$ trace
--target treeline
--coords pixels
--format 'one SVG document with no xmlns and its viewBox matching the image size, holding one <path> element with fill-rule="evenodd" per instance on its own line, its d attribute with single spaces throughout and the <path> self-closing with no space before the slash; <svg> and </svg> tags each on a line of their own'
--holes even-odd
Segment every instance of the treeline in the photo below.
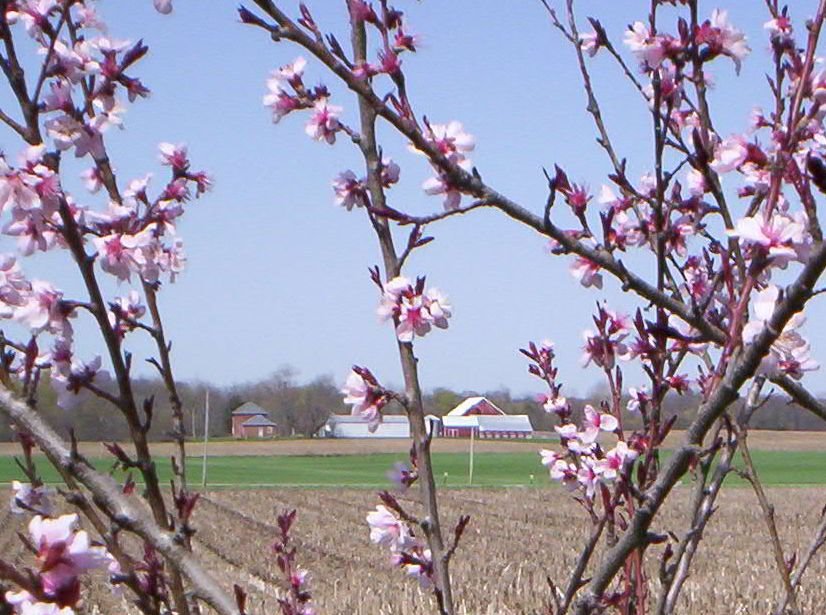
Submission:
<svg viewBox="0 0 826 615">
<path fill-rule="evenodd" d="M 284 368 L 259 381 L 224 387 L 210 386 L 204 383 L 180 383 L 178 389 L 185 410 L 185 426 L 188 437 L 202 437 L 204 430 L 204 409 L 208 391 L 210 404 L 209 437 L 228 437 L 231 433 L 231 412 L 246 401 L 254 402 L 266 410 L 277 425 L 281 436 L 314 436 L 332 414 L 348 413 L 337 384 L 330 375 L 319 377 L 309 382 L 299 382 L 296 372 L 289 368 Z M 119 413 L 107 402 L 90 396 L 77 409 L 67 412 L 57 407 L 51 387 L 44 383 L 38 404 L 45 418 L 65 436 L 73 429 L 78 440 L 122 440 L 128 437 L 127 427 Z M 457 392 L 443 387 L 430 391 L 424 398 L 427 413 L 442 416 L 471 395 L 484 395 L 509 414 L 528 414 L 536 431 L 552 431 L 556 418 L 544 412 L 540 404 L 531 396 L 513 396 L 506 390 Z M 822 421 L 808 412 L 791 403 L 779 392 L 772 396 L 752 419 L 753 428 L 773 430 L 822 430 L 826 427 Z M 169 440 L 172 429 L 171 409 L 168 394 L 161 381 L 154 379 L 135 379 L 134 389 L 138 399 L 153 399 L 153 417 L 149 434 L 152 440 Z M 666 416 L 677 415 L 676 429 L 688 426 L 700 403 L 699 395 L 670 395 Z M 601 395 L 595 394 L 581 399 L 572 399 L 572 404 L 578 414 L 586 403 L 597 404 Z M 7 423 L 0 422 L 0 440 L 11 440 L 14 432 Z M 640 424 L 636 416 L 628 415 L 624 421 L 632 429 Z M 386 412 L 399 415 L 403 410 L 398 405 L 387 407 Z"/>
</svg>

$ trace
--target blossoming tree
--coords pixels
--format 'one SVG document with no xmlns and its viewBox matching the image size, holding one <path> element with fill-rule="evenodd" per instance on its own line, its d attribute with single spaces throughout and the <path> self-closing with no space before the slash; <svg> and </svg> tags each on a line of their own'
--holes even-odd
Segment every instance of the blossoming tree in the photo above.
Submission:
<svg viewBox="0 0 826 615">
<path fill-rule="evenodd" d="M 454 613 L 448 564 L 456 546 L 446 549 L 438 511 L 413 346 L 414 339 L 446 324 L 451 310 L 441 294 L 400 275 L 408 255 L 432 239 L 423 235 L 426 226 L 486 206 L 548 238 L 551 253 L 571 258 L 571 274 L 584 286 L 601 290 L 604 276 L 613 276 L 641 302 L 635 314 L 623 315 L 600 300 L 591 329 L 584 333 L 584 364 L 603 374 L 610 394 L 597 407 L 573 408 L 564 395 L 552 343 L 532 343 L 522 350 L 530 362 L 529 371 L 548 386 L 542 405 L 558 417 L 559 449 L 541 451 L 541 463 L 578 498 L 591 533 L 565 581 L 552 584 L 551 613 L 593 613 L 612 607 L 624 613 L 672 613 L 722 486 L 739 450 L 762 509 L 783 588 L 777 611 L 796 610 L 795 595 L 812 554 L 822 545 L 822 525 L 806 557 L 791 568 L 747 445 L 748 424 L 771 384 L 823 419 L 826 409 L 801 383 L 804 374 L 817 368 L 801 330 L 805 305 L 815 296 L 826 258 L 817 208 L 818 193 L 826 191 L 823 80 L 816 55 L 826 4 L 821 1 L 799 42 L 791 14 L 775 0 L 765 2 L 767 39 L 772 51 L 769 86 L 774 108 L 754 111 L 745 134 L 718 134 L 707 94 L 713 71 L 738 71 L 751 50 L 745 36 L 720 8 L 709 11 L 696 0 L 654 0 L 647 15 L 622 34 L 625 52 L 596 18 L 581 32 L 574 1 L 541 0 L 550 23 L 571 45 L 599 142 L 613 169 L 596 195 L 558 166 L 546 175 L 549 197 L 539 208 L 522 205 L 490 185 L 468 157 L 476 143 L 459 122 L 431 123 L 438 110 L 419 110 L 403 66 L 416 51 L 417 37 L 408 30 L 403 13 L 387 1 L 348 0 L 350 50 L 302 3 L 296 19 L 275 0 L 253 0 L 258 9 L 240 8 L 241 21 L 267 32 L 273 40 L 297 44 L 352 94 L 359 124 L 347 125 L 345 106 L 326 86 L 306 87 L 302 75 L 309 65 L 303 56 L 272 74 L 264 101 L 276 122 L 290 113 L 307 113 L 308 136 L 331 146 L 346 138 L 359 148 L 365 163 L 365 177 L 347 169 L 333 181 L 336 202 L 348 210 L 363 209 L 379 240 L 385 271 L 371 274 L 381 291 L 380 316 L 393 322 L 406 384 L 404 394 L 386 390 L 367 368 L 354 368 L 344 388 L 346 402 L 375 425 L 390 398 L 406 407 L 413 429 L 413 465 L 394 472 L 403 486 L 419 480 L 426 518 L 412 518 L 389 493 L 367 519 L 373 541 L 390 549 L 394 562 L 433 586 L 441 613 Z M 631 177 L 604 119 L 587 60 L 599 53 L 610 56 L 650 112 L 651 171 L 638 180 Z M 422 184 L 423 193 L 442 198 L 442 212 L 417 217 L 394 206 L 388 192 L 400 179 L 400 161 L 386 159 L 376 139 L 376 124 L 391 127 L 431 164 L 433 176 Z M 671 397 L 693 390 L 703 399 L 680 445 L 666 461 L 661 454 L 662 443 L 674 423 L 665 412 Z M 694 483 L 688 527 L 660 528 L 658 514 L 675 485 L 689 474 Z M 622 365 L 631 360 L 640 365 L 646 381 L 627 388 Z M 625 263 L 630 252 L 649 257 L 651 275 L 633 271 Z M 568 229 L 554 219 L 557 203 L 570 209 L 576 224 Z M 663 4 L 677 5 L 678 17 L 667 20 L 660 14 Z M 639 416 L 640 430 L 623 426 L 628 413 Z M 646 562 L 654 557 L 660 562 L 656 583 Z M 724 188 L 724 177 L 740 185 L 735 193 Z"/>
<path fill-rule="evenodd" d="M 626 30 L 621 48 L 596 18 L 581 32 L 574 1 L 543 2 L 551 26 L 570 42 L 600 145 L 613 169 L 596 195 L 558 166 L 546 174 L 548 199 L 534 208 L 523 206 L 488 184 L 470 159 L 476 143 L 460 122 L 433 123 L 417 108 L 402 66 L 418 48 L 401 12 L 385 0 L 348 0 L 348 50 L 301 5 L 295 20 L 273 0 L 254 0 L 257 12 L 241 7 L 240 21 L 299 46 L 353 94 L 354 122 L 325 86 L 306 86 L 307 59 L 301 58 L 273 72 L 264 101 L 276 122 L 288 114 L 305 113 L 307 136 L 328 146 L 349 140 L 358 150 L 364 171 L 344 170 L 333 182 L 335 202 L 350 212 L 361 211 L 375 232 L 384 268 L 372 268 L 380 318 L 392 326 L 406 387 L 391 391 L 366 367 L 354 366 L 343 388 L 346 402 L 376 429 L 390 400 L 406 409 L 414 438 L 409 462 L 390 471 L 400 490 L 418 485 L 421 507 L 410 507 L 387 490 L 366 518 L 370 540 L 388 551 L 392 563 L 433 593 L 439 613 L 456 613 L 449 566 L 470 519 L 463 515 L 449 532 L 440 515 L 414 342 L 449 324 L 453 309 L 443 293 L 404 270 L 409 256 L 433 240 L 424 231 L 444 219 L 487 207 L 547 238 L 551 252 L 571 259 L 571 273 L 583 286 L 598 289 L 609 275 L 640 300 L 637 312 L 626 316 L 600 300 L 584 340 L 583 364 L 606 378 L 608 396 L 579 410 L 565 396 L 552 342 L 530 343 L 523 350 L 530 372 L 548 388 L 541 405 L 558 419 L 559 447 L 540 451 L 537 461 L 578 500 L 589 534 L 566 576 L 550 583 L 549 613 L 673 613 L 736 453 L 757 496 L 782 586 L 775 612 L 799 612 L 795 595 L 826 534 L 825 517 L 805 554 L 790 561 L 748 449 L 748 426 L 771 385 L 825 420 L 826 407 L 803 387 L 803 375 L 818 368 L 802 330 L 805 306 L 817 295 L 826 255 L 816 202 L 826 189 L 825 75 L 818 70 L 817 48 L 826 11 L 822 0 L 799 38 L 791 15 L 774 0 L 766 0 L 772 109 L 754 111 L 745 134 L 719 135 L 707 92 L 713 71 L 738 71 L 750 52 L 748 41 L 719 8 L 708 12 L 697 0 L 653 0 L 649 13 Z M 209 189 L 209 177 L 192 169 L 185 146 L 163 143 L 159 155 L 170 176 L 153 192 L 148 177 L 121 182 L 106 149 L 106 131 L 123 124 L 124 100 L 134 102 L 149 92 L 132 72 L 148 48 L 109 38 L 91 0 L 0 0 L 0 64 L 17 107 L 0 111 L 0 120 L 20 139 L 19 155 L 0 157 L 0 207 L 4 234 L 17 238 L 17 252 L 0 257 L 0 315 L 10 326 L 0 340 L 0 409 L 18 428 L 27 482 L 15 483 L 12 512 L 31 516 L 25 538 L 34 562 L 24 573 L 0 559 L 5 606 L 20 614 L 72 615 L 80 602 L 80 581 L 89 570 L 106 567 L 114 585 L 128 589 L 141 612 L 189 614 L 204 605 L 224 615 L 247 613 L 244 590 L 222 588 L 191 551 L 191 516 L 198 497 L 186 482 L 183 415 L 158 302 L 160 286 L 180 274 L 185 263 L 176 225 L 190 199 Z M 109 401 L 129 426 L 134 452 L 108 445 L 119 467 L 138 474 L 145 489 L 140 499 L 130 474 L 122 484 L 98 471 L 38 416 L 38 392 L 47 380 L 67 411 L 91 394 Z M 603 117 L 587 59 L 607 54 L 636 90 L 651 119 L 651 172 L 633 179 Z M 177 442 L 171 498 L 164 497 L 147 439 L 154 401 L 135 398 L 129 340 L 139 334 L 150 335 L 157 352 L 152 359 L 169 393 Z M 376 134 L 380 124 L 397 131 L 433 168 L 422 192 L 442 199 L 442 209 L 428 216 L 414 216 L 393 204 L 392 189 L 401 179 L 401 163 L 386 157 Z M 314 613 L 290 533 L 296 515 L 280 516 L 274 559 L 286 583 L 279 607 L 286 615 Z M 81 298 L 69 297 L 52 283 L 27 276 L 19 260 L 45 250 L 69 255 L 85 290 Z M 673 423 L 666 413 L 670 400 L 692 389 L 702 400 L 680 446 L 666 459 L 661 446 Z M 679 480 L 693 480 L 686 527 L 663 527 L 658 514 Z M 76 357 L 75 322 L 84 317 L 94 324 L 105 359 Z M 37 446 L 59 471 L 65 486 L 58 492 L 42 484 L 32 452 Z M 68 178 L 78 161 L 87 193 L 71 193 Z M 624 365 L 633 360 L 646 381 L 626 386 Z M 625 264 L 629 253 L 638 253 L 650 266 L 635 273 Z M 564 228 L 554 207 L 569 208 L 575 225 Z M 677 5 L 676 21 L 664 20 L 662 4 Z M 139 537 L 138 553 L 121 539 L 125 533 Z M 159 13 L 172 11 L 170 0 L 154 0 Z M 77 508 L 77 514 L 58 514 L 65 504 Z M 36 62 L 21 55 L 34 45 Z"/>
</svg>

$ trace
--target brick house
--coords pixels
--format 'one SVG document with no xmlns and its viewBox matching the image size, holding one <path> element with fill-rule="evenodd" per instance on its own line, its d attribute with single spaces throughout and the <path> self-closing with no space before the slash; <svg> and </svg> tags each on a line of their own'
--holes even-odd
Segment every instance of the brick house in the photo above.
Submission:
<svg viewBox="0 0 826 615">
<path fill-rule="evenodd" d="M 232 413 L 232 435 L 236 438 L 241 438 L 245 439 L 254 438 L 270 438 L 277 435 L 277 425 L 271 421 L 267 412 L 259 406 L 251 402 L 247 402 L 236 408 Z"/>
</svg>

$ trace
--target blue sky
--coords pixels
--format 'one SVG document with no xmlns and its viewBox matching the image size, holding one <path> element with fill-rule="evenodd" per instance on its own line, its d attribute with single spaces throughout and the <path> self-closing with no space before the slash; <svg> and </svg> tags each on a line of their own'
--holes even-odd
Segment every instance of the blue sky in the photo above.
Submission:
<svg viewBox="0 0 826 615">
<path fill-rule="evenodd" d="M 275 127 L 261 104 L 268 72 L 300 54 L 290 43 L 273 44 L 262 32 L 237 24 L 233 2 L 178 0 L 170 17 L 155 15 L 149 0 L 99 3 L 114 36 L 134 40 L 143 36 L 151 51 L 137 72 L 154 93 L 151 99 L 129 107 L 125 132 L 110 137 L 112 155 L 122 179 L 158 169 L 155 148 L 159 141 L 187 142 L 194 164 L 215 176 L 215 191 L 191 205 L 181 227 L 190 260 L 188 272 L 161 294 L 162 308 L 172 340 L 177 376 L 223 384 L 260 378 L 288 363 L 305 379 L 327 373 L 342 381 L 352 363 L 367 365 L 385 382 L 401 381 L 391 328 L 376 321 L 377 294 L 366 269 L 379 261 L 377 244 L 363 214 L 335 208 L 330 183 L 339 170 L 363 168 L 356 150 L 345 141 L 331 148 L 311 141 L 304 134 L 302 117 L 292 116 Z M 598 189 L 610 168 L 595 141 L 570 48 L 550 25 L 538 0 L 398 1 L 409 14 L 411 29 L 424 37 L 420 53 L 404 58 L 415 107 L 436 123 L 459 119 L 478 140 L 473 159 L 488 183 L 537 212 L 546 197 L 542 166 L 562 165 L 572 179 Z M 456 311 L 449 330 L 435 332 L 417 344 L 424 387 L 488 390 L 503 386 L 515 392 L 537 391 L 517 350 L 529 340 L 553 339 L 557 345 L 563 379 L 570 390 L 584 393 L 599 379 L 598 371 L 580 369 L 581 337 L 597 299 L 608 298 L 610 305 L 630 311 L 638 304 L 609 281 L 601 294 L 580 287 L 568 272 L 568 259 L 548 256 L 543 238 L 492 210 L 432 226 L 436 241 L 411 259 L 408 274 L 422 274 L 449 295 Z M 723 133 L 745 129 L 752 106 L 768 99 L 763 74 L 767 61 L 762 2 L 728 2 L 732 21 L 748 34 L 754 52 L 737 78 L 729 61 L 714 64 L 717 86 L 711 95 Z M 620 154 L 628 158 L 631 178 L 649 169 L 653 151 L 645 107 L 606 55 L 590 62 L 606 118 Z M 386 152 L 402 164 L 402 182 L 391 194 L 391 204 L 422 215 L 440 209 L 440 199 L 421 194 L 420 185 L 430 174 L 426 162 L 408 152 L 404 142 L 385 129 L 380 134 Z M 627 23 L 644 16 L 648 1 L 604 2 L 578 2 L 582 28 L 588 15 L 598 15 L 617 44 Z M 321 27 L 345 40 L 343 1 L 308 1 Z M 304 78 L 310 83 L 325 82 L 352 119 L 355 102 L 312 60 Z M 826 361 L 823 299 L 809 314 L 808 332 L 820 362 Z M 40 273 L 77 292 L 76 274 L 52 255 L 42 259 Z M 812 10 L 811 2 L 790 2 L 793 11 Z M 145 355 L 149 347 L 138 340 L 135 355 Z M 278 3 L 297 14 L 297 2 Z M 651 261 L 629 260 L 647 267 Z"/>
</svg>

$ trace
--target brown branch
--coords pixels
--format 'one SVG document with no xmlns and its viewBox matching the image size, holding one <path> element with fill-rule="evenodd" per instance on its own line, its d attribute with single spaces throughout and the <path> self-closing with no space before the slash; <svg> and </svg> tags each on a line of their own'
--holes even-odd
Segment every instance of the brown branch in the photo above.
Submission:
<svg viewBox="0 0 826 615">
<path fill-rule="evenodd" d="M 804 556 L 800 562 L 791 579 L 791 584 L 794 591 L 798 589 L 801 583 L 803 576 L 812 560 L 817 553 L 826 543 L 826 507 L 824 507 L 821 512 L 820 522 L 816 530 L 812 540 Z M 788 594 L 784 594 L 774 612 L 774 615 L 783 615 L 788 603 Z"/>
<path fill-rule="evenodd" d="M 142 281 L 148 309 L 152 320 L 152 337 L 154 338 L 160 359 L 160 372 L 165 386 L 167 390 L 172 411 L 173 425 L 173 435 L 177 448 L 177 458 L 173 466 L 180 488 L 186 490 L 187 486 L 186 469 L 185 430 L 182 403 L 174 376 L 170 356 L 170 346 L 166 339 L 157 299 L 157 290 L 155 285 Z"/>
<path fill-rule="evenodd" d="M 445 546 L 442 531 L 428 436 L 425 421 L 425 415 L 416 357 L 412 343 L 406 343 L 396 340 L 404 378 L 408 413 L 419 472 L 419 482 L 423 504 L 427 514 L 421 525 L 430 547 L 434 571 L 437 601 L 442 615 L 453 615 L 454 611 L 449 569 L 449 551 Z M 373 206 L 379 210 L 387 208 L 386 196 L 380 178 L 381 160 L 377 143 L 376 126 L 377 110 L 363 98 L 359 96 L 360 129 L 361 137 L 358 143 L 365 161 L 368 188 Z M 401 263 L 396 250 L 387 218 L 369 215 L 379 241 L 385 267 L 385 273 L 388 280 L 399 275 Z M 355 63 L 366 62 L 367 48 L 367 38 L 364 23 L 351 15 L 351 39 Z M 307 38 L 318 46 L 317 40 Z"/>
<path fill-rule="evenodd" d="M 826 421 L 826 403 L 818 399 L 801 384 L 790 377 L 786 375 L 777 375 L 770 378 L 771 382 L 777 385 L 789 395 L 795 403 L 822 419 Z"/>
<path fill-rule="evenodd" d="M 781 578 L 785 592 L 785 600 L 790 606 L 793 615 L 801 614 L 795 596 L 795 589 L 791 582 L 790 574 L 777 528 L 774 507 L 769 501 L 755 467 L 747 441 L 748 432 L 745 426 L 735 422 L 734 428 L 740 442 L 740 451 L 746 467 L 742 475 L 751 485 L 756 495 L 768 530 L 777 571 Z M 762 381 L 756 380 L 749 395 L 749 403 L 752 403 L 752 397 L 758 397 Z"/>
</svg>

